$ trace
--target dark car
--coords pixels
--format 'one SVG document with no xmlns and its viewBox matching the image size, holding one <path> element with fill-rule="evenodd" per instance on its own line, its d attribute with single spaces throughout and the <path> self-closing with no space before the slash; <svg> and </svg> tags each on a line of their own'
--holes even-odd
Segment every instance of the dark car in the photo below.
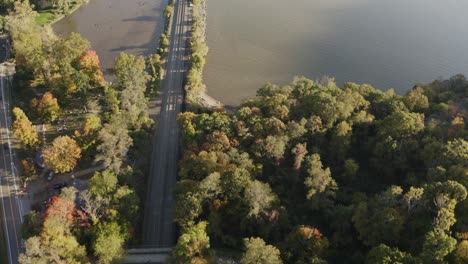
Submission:
<svg viewBox="0 0 468 264">
<path fill-rule="evenodd" d="M 67 186 L 67 183 L 63 182 L 65 183 L 58 183 L 53 185 L 53 189 L 54 189 L 58 190 Z"/>
</svg>

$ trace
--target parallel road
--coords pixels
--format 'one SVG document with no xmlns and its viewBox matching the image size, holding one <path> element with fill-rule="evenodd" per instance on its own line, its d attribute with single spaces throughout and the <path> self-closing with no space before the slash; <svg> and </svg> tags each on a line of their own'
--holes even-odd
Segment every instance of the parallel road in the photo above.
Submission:
<svg viewBox="0 0 468 264">
<path fill-rule="evenodd" d="M 5 69 L 4 65 L 0 65 L 0 93 L 1 97 L 0 104 L 0 191 L 1 219 L 4 237 L 7 248 L 7 256 L 9 264 L 18 263 L 18 258 L 22 245 L 20 233 L 23 211 L 22 197 L 18 195 L 20 183 L 14 162 L 14 154 L 12 149 L 10 128 L 11 124 L 10 101 L 11 96 L 8 88 L 10 84 L 8 74 L 5 74 Z"/>
<path fill-rule="evenodd" d="M 161 88 L 161 111 L 156 121 L 157 126 L 153 148 L 152 161 L 148 184 L 148 190 L 143 227 L 143 244 L 149 247 L 170 247 L 174 245 L 175 239 L 175 233 L 172 214 L 174 202 L 173 192 L 177 177 L 178 172 L 179 144 L 179 128 L 176 120 L 178 113 L 180 113 L 183 100 L 183 81 L 187 68 L 185 62 L 186 43 L 190 35 L 190 25 L 191 13 L 189 9 L 187 0 L 176 0 L 171 31 L 171 40 L 166 65 L 167 73 L 163 81 Z"/>
</svg>

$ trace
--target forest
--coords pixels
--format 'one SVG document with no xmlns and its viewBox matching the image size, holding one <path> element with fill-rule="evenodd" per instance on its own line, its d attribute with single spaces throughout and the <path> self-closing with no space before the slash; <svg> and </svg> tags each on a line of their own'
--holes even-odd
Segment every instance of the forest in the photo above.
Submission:
<svg viewBox="0 0 468 264">
<path fill-rule="evenodd" d="M 171 255 L 172 263 L 223 263 L 226 255 L 242 264 L 259 263 L 468 263 L 468 203 L 466 199 L 468 182 L 468 135 L 465 122 L 468 112 L 468 82 L 464 76 L 458 74 L 447 80 L 437 80 L 429 84 L 417 84 L 402 97 L 391 90 L 384 92 L 366 84 L 346 83 L 340 88 L 331 77 L 315 81 L 302 77 L 295 78 L 291 84 L 283 86 L 267 84 L 258 90 L 255 98 L 246 101 L 232 114 L 223 110 L 184 112 L 178 117 L 183 145 L 183 153 L 180 160 L 180 178 L 176 186 L 174 218 L 180 229 L 180 235 Z"/>
</svg>

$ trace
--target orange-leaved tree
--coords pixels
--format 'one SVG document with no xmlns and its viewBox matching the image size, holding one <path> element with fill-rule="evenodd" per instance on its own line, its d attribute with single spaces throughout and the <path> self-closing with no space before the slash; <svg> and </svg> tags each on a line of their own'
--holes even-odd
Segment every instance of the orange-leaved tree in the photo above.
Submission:
<svg viewBox="0 0 468 264">
<path fill-rule="evenodd" d="M 96 51 L 92 50 L 86 50 L 88 51 L 84 52 L 78 60 L 78 66 L 80 70 L 88 76 L 90 80 L 90 84 L 95 87 L 104 85 L 104 77 L 99 65 L 100 61 Z"/>
</svg>

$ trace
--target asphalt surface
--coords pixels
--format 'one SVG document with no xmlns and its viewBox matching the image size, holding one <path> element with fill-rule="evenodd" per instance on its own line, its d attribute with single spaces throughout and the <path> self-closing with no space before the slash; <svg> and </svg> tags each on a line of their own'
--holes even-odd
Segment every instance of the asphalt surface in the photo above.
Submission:
<svg viewBox="0 0 468 264">
<path fill-rule="evenodd" d="M 143 245 L 150 247 L 170 247 L 174 245 L 175 241 L 175 227 L 173 221 L 173 210 L 174 200 L 173 193 L 178 173 L 179 145 L 179 130 L 177 122 L 177 115 L 180 113 L 183 101 L 183 80 L 185 76 L 187 68 L 186 62 L 186 43 L 190 35 L 191 13 L 187 0 L 176 0 L 171 31 L 171 41 L 168 53 L 168 60 L 166 66 L 167 72 L 161 87 L 161 102 L 160 113 L 156 120 L 157 126 L 153 148 L 151 171 L 149 177 L 148 191 L 143 226 Z"/>
<path fill-rule="evenodd" d="M 18 256 L 23 250 L 23 243 L 21 239 L 20 231 L 22 222 L 22 218 L 28 203 L 26 202 L 27 198 L 19 194 L 20 182 L 14 161 L 15 160 L 14 153 L 12 149 L 11 139 L 12 133 L 9 128 L 11 124 L 10 102 L 11 98 L 9 86 L 11 86 L 9 78 L 5 73 L 4 65 L 0 65 L 0 119 L 0 193 L 1 199 L 0 204 L 2 209 L 1 214 L 1 219 L 4 236 L 6 243 L 8 264 L 18 263 Z"/>
</svg>

